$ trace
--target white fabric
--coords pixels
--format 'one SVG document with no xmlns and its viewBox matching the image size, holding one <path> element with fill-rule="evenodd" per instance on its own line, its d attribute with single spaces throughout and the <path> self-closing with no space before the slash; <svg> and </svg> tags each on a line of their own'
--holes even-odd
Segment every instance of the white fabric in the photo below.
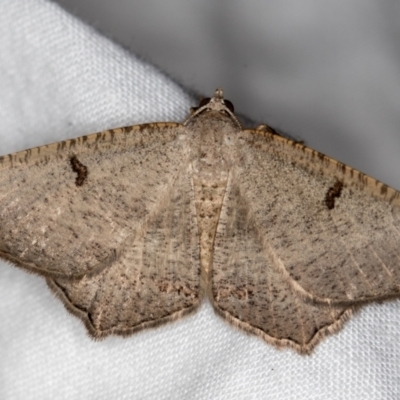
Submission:
<svg viewBox="0 0 400 400">
<path fill-rule="evenodd" d="M 366 307 L 346 325 L 340 333 L 329 337 L 309 357 L 299 356 L 291 350 L 278 350 L 257 338 L 234 329 L 214 314 L 209 304 L 205 303 L 198 313 L 160 328 L 143 331 L 127 338 L 112 337 L 100 342 L 93 342 L 86 334 L 83 324 L 65 310 L 61 302 L 51 294 L 42 278 L 1 262 L 0 267 L 0 399 L 263 399 L 400 399 L 400 301 Z M 56 6 L 43 0 L 0 1 L 0 155 L 113 127 L 154 121 L 183 120 L 190 106 L 196 103 L 179 87 L 158 71 L 121 49 Z"/>
</svg>

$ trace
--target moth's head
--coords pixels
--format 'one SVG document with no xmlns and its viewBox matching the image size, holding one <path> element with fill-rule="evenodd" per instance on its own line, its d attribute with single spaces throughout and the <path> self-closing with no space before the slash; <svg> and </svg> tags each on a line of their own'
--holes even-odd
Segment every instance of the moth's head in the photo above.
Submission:
<svg viewBox="0 0 400 400">
<path fill-rule="evenodd" d="M 191 114 L 184 124 L 186 125 L 188 121 L 192 119 L 201 114 L 209 112 L 217 112 L 229 116 L 241 129 L 241 125 L 240 123 L 234 114 L 234 108 L 233 103 L 223 97 L 223 91 L 221 88 L 217 88 L 212 98 L 205 98 L 201 100 L 198 107 L 192 107 L 190 111 Z"/>
</svg>

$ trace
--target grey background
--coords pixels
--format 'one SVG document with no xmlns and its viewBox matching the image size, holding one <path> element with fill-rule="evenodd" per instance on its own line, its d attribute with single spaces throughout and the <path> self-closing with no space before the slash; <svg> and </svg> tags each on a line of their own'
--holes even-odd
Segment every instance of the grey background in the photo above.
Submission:
<svg viewBox="0 0 400 400">
<path fill-rule="evenodd" d="M 157 66 L 186 88 L 200 95 L 210 96 L 216 87 L 223 87 L 227 96 L 235 105 L 236 111 L 258 122 L 265 122 L 290 135 L 304 140 L 310 146 L 369 174 L 395 187 L 400 189 L 400 109 L 400 5 L 399 1 L 347 0 L 332 1 L 304 0 L 291 0 L 283 2 L 278 0 L 219 1 L 211 0 L 196 2 L 181 0 L 164 1 L 152 0 L 57 0 L 60 5 L 120 44 Z"/>
</svg>

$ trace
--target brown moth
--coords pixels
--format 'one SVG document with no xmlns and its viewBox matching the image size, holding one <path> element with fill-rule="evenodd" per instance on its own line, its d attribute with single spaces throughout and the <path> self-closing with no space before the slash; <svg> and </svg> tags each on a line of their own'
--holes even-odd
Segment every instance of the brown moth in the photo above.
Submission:
<svg viewBox="0 0 400 400">
<path fill-rule="evenodd" d="M 64 303 L 67 309 L 82 320 L 92 338 L 102 338 L 110 334 L 129 335 L 136 331 L 174 320 L 195 310 L 204 298 L 208 297 L 217 313 L 234 325 L 280 347 L 290 346 L 302 354 L 309 353 L 324 336 L 340 329 L 355 309 L 366 303 L 400 296 L 400 193 L 360 172 L 298 143 L 280 136 L 265 125 L 255 129 L 243 130 L 228 100 L 224 100 L 222 89 L 217 89 L 213 97 L 203 101 L 184 123 L 154 123 L 115 129 L 0 157 L 0 257 L 18 266 L 45 276 L 49 286 Z"/>
</svg>

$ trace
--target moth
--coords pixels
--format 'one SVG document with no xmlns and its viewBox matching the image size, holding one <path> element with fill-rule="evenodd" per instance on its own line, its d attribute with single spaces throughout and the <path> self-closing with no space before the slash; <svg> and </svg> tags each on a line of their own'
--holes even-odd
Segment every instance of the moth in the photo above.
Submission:
<svg viewBox="0 0 400 400">
<path fill-rule="evenodd" d="M 204 298 L 208 298 L 217 313 L 233 325 L 278 347 L 290 347 L 306 355 L 328 334 L 338 331 L 355 310 L 366 303 L 400 297 L 400 192 L 352 168 L 294 141 L 282 137 L 265 124 L 253 129 L 243 129 L 221 89 L 217 89 L 212 98 L 204 99 L 183 124 L 168 122 L 144 124 L 105 131 L 0 157 L 0 257 L 17 266 L 44 276 L 51 290 L 61 299 L 68 310 L 82 320 L 91 336 L 98 339 L 114 334 L 127 336 L 139 330 L 175 320 L 196 310 Z"/>
</svg>

